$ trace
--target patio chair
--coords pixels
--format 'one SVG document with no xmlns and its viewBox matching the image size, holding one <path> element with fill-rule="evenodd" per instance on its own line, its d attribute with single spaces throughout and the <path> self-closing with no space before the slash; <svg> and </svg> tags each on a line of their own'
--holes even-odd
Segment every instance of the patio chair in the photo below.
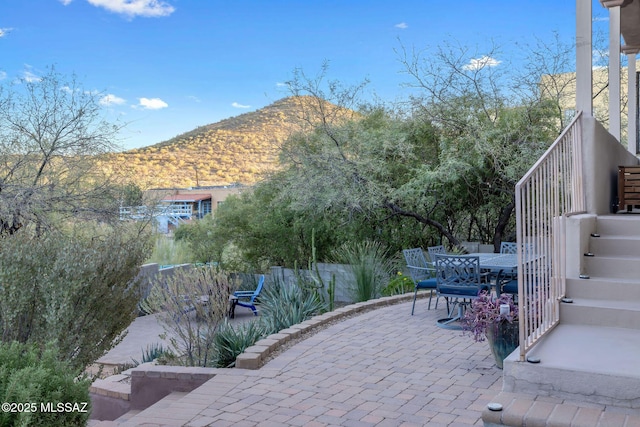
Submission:
<svg viewBox="0 0 640 427">
<path fill-rule="evenodd" d="M 517 243 L 515 242 L 501 242 L 500 251 L 501 254 L 517 254 Z"/>
<path fill-rule="evenodd" d="M 415 284 L 415 289 L 411 314 L 412 316 L 414 313 L 415 305 L 417 294 L 420 289 L 429 289 L 430 291 L 428 309 L 430 309 L 431 300 L 436 289 L 436 280 L 434 276 L 435 272 L 434 266 L 426 261 L 422 248 L 405 249 L 403 252 L 410 275 Z M 435 308 L 437 309 L 438 300 L 436 297 L 436 304 Z"/>
<path fill-rule="evenodd" d="M 253 314 L 257 316 L 258 314 L 257 308 L 255 306 L 255 301 L 257 297 L 259 297 L 261 291 L 264 285 L 265 277 L 264 275 L 261 275 L 259 279 L 258 284 L 255 290 L 251 291 L 235 291 L 232 296 L 236 299 L 233 303 L 233 309 L 235 310 L 236 305 L 252 309 Z"/>
<path fill-rule="evenodd" d="M 438 320 L 438 325 L 445 328 L 456 329 L 462 329 L 455 323 L 461 319 L 467 306 L 472 300 L 477 298 L 480 291 L 484 290 L 489 291 L 490 285 L 482 282 L 482 275 L 478 256 L 450 255 L 436 254 L 435 259 L 436 278 L 437 288 L 437 297 L 441 296 L 453 302 L 448 318 Z M 453 316 L 453 312 L 457 306 L 457 315 Z"/>
<path fill-rule="evenodd" d="M 443 245 L 439 245 L 437 246 L 431 246 L 427 248 L 431 262 L 431 263 L 435 263 L 435 255 L 440 254 L 447 254 L 446 249 Z"/>
</svg>

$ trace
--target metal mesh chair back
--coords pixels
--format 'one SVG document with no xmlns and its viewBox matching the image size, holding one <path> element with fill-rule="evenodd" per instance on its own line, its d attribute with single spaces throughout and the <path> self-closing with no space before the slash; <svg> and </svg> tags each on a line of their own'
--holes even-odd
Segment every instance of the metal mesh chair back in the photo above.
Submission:
<svg viewBox="0 0 640 427">
<path fill-rule="evenodd" d="M 445 248 L 442 244 L 437 246 L 432 246 L 427 248 L 429 255 L 430 259 L 434 264 L 435 262 L 435 256 L 439 254 L 445 254 L 447 253 Z"/>
<path fill-rule="evenodd" d="M 436 256 L 435 266 L 438 292 L 442 296 L 452 296 L 454 297 L 465 296 L 469 298 L 476 297 L 480 289 L 486 286 L 481 283 L 481 272 L 480 268 L 479 257 L 472 256 L 444 255 L 440 254 Z"/>
<path fill-rule="evenodd" d="M 426 261 L 422 248 L 415 248 L 411 249 L 405 249 L 403 252 L 410 275 L 414 282 L 418 282 L 425 279 L 433 276 L 434 270 L 433 266 Z"/>
<path fill-rule="evenodd" d="M 517 243 L 515 242 L 501 242 L 500 251 L 501 254 L 517 254 Z"/>
</svg>

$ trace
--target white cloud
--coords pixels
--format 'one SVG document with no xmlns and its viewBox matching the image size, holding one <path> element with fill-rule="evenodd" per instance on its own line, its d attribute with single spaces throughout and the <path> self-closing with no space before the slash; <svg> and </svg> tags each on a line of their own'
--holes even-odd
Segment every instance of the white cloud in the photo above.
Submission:
<svg viewBox="0 0 640 427">
<path fill-rule="evenodd" d="M 400 29 L 406 29 L 408 28 L 408 24 L 404 23 L 406 22 L 402 22 L 397 24 L 393 27 Z"/>
<path fill-rule="evenodd" d="M 6 79 L 7 75 L 7 73 L 3 71 L 0 70 L 0 80 L 2 80 Z"/>
<path fill-rule="evenodd" d="M 462 68 L 465 70 L 478 70 L 482 69 L 486 67 L 494 67 L 500 64 L 502 62 L 494 58 L 487 56 L 481 56 L 483 57 L 471 59 L 468 64 L 464 65 Z"/>
<path fill-rule="evenodd" d="M 65 6 L 69 5 L 72 1 L 73 0 L 59 0 L 61 4 L 62 3 Z"/>
<path fill-rule="evenodd" d="M 140 107 L 146 109 L 156 110 L 158 109 L 167 108 L 168 104 L 159 98 L 139 98 L 139 102 L 138 107 Z"/>
<path fill-rule="evenodd" d="M 196 96 L 191 95 L 187 96 L 188 99 L 193 101 L 197 103 L 199 103 L 202 101 Z"/>
<path fill-rule="evenodd" d="M 235 108 L 247 109 L 251 107 L 250 105 L 243 105 L 236 102 L 233 102 L 231 105 Z"/>
<path fill-rule="evenodd" d="M 26 82 L 31 83 L 37 82 L 41 81 L 41 77 L 38 76 L 30 71 L 26 70 L 23 73 L 23 78 Z"/>
<path fill-rule="evenodd" d="M 0 38 L 1 38 L 5 36 L 10 32 L 12 31 L 12 28 L 0 28 Z"/>
<path fill-rule="evenodd" d="M 106 95 L 100 99 L 99 103 L 104 106 L 118 105 L 122 105 L 126 102 L 125 99 L 124 99 L 112 94 L 108 94 Z"/>
<path fill-rule="evenodd" d="M 101 7 L 111 12 L 125 15 L 128 17 L 132 18 L 136 16 L 149 17 L 156 17 L 167 16 L 174 12 L 175 8 L 169 4 L 161 0 L 86 0 L 95 7 Z"/>
<path fill-rule="evenodd" d="M 277 82 L 276 85 L 276 87 L 287 87 L 288 85 L 287 83 L 279 82 Z"/>
</svg>

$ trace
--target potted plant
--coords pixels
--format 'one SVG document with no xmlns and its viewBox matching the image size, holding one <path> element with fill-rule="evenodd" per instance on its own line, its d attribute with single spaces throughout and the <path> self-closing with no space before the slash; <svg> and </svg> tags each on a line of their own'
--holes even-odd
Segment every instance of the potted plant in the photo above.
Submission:
<svg viewBox="0 0 640 427">
<path fill-rule="evenodd" d="M 487 291 L 481 291 L 477 299 L 472 301 L 470 308 L 466 311 L 462 320 L 463 329 L 471 333 L 476 342 L 487 339 L 496 362 L 497 367 L 503 369 L 503 360 L 519 346 L 518 308 L 511 294 L 503 294 L 498 298 L 493 298 Z"/>
</svg>

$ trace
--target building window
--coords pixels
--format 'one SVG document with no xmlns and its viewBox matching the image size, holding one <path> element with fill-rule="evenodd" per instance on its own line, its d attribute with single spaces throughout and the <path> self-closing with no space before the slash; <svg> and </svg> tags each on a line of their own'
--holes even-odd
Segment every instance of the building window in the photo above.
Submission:
<svg viewBox="0 0 640 427">
<path fill-rule="evenodd" d="M 202 203 L 202 214 L 203 216 L 211 213 L 212 209 L 212 205 L 211 200 L 204 200 Z"/>
</svg>

